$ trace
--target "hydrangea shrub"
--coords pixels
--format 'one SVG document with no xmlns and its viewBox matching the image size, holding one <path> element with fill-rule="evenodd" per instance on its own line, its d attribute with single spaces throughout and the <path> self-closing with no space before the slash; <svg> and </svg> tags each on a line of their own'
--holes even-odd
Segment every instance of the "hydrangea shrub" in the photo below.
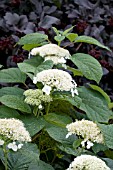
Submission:
<svg viewBox="0 0 113 170">
<path fill-rule="evenodd" d="M 82 169 L 92 170 L 91 168 L 99 170 L 104 169 L 108 170 L 113 168 L 113 150 L 113 126 L 112 122 L 113 116 L 112 107 L 112 103 L 108 95 L 99 87 L 99 83 L 103 74 L 101 66 L 98 61 L 88 54 L 80 53 L 71 54 L 70 51 L 62 47 L 62 41 L 68 40 L 69 43 L 88 43 L 93 44 L 110 51 L 110 49 L 91 37 L 85 36 L 79 36 L 74 33 L 70 33 L 72 28 L 68 29 L 63 32 L 53 28 L 56 33 L 54 40 L 57 41 L 58 45 L 49 41 L 47 34 L 33 33 L 26 35 L 19 40 L 18 44 L 22 46 L 24 49 L 29 51 L 28 59 L 18 64 L 18 68 L 10 68 L 6 69 L 2 68 L 0 72 L 0 80 L 4 87 L 0 88 L 0 101 L 2 104 L 0 108 L 0 158 L 6 170 L 17 169 L 15 170 L 23 169 L 32 170 L 43 169 L 51 170 L 56 169 L 79 169 L 84 170 Z M 89 83 L 80 86 L 80 77 L 86 79 Z"/>
</svg>

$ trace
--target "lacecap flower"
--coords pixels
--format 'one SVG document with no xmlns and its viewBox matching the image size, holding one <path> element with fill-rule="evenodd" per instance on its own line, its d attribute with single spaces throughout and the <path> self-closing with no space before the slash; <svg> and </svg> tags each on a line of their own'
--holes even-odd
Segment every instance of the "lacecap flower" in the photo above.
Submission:
<svg viewBox="0 0 113 170">
<path fill-rule="evenodd" d="M 73 162 L 72 162 L 67 170 L 110 170 L 110 168 L 106 165 L 104 161 L 103 161 L 99 158 L 95 157 L 97 156 L 86 155 L 83 155 L 76 157 Z"/>
<path fill-rule="evenodd" d="M 50 95 L 46 94 L 43 93 L 45 92 L 39 89 L 34 89 L 36 90 L 30 89 L 28 91 L 27 89 L 24 93 L 25 97 L 26 95 L 25 101 L 27 104 L 39 106 L 39 109 L 42 109 L 42 103 L 48 103 L 52 101 L 52 99 Z"/>
<path fill-rule="evenodd" d="M 52 60 L 54 64 L 62 63 L 60 64 L 62 64 L 66 63 L 66 59 L 69 59 L 71 55 L 70 54 L 68 50 L 62 48 L 55 44 L 47 44 L 40 47 L 34 48 L 33 48 L 30 53 L 32 55 L 37 55 L 37 54 L 44 58 L 45 62 L 47 60 Z"/>
<path fill-rule="evenodd" d="M 100 130 L 96 123 L 95 123 L 92 121 L 81 119 L 83 120 L 76 120 L 76 121 L 72 123 L 67 125 L 66 127 L 68 131 L 68 134 L 66 136 L 67 139 L 70 135 L 74 134 L 83 138 L 83 141 L 81 143 L 82 147 L 85 147 L 85 144 L 87 144 L 86 147 L 87 149 L 91 149 L 89 148 L 92 147 L 94 142 L 102 144 L 104 144 L 104 139 L 103 135 Z"/>
<path fill-rule="evenodd" d="M 78 95 L 78 92 L 76 88 L 77 86 L 76 82 L 74 81 L 69 73 L 65 71 L 56 69 L 47 69 L 49 70 L 44 70 L 36 74 L 36 75 L 33 79 L 33 83 L 36 84 L 37 82 L 41 82 L 44 86 L 42 90 L 43 91 L 48 95 L 50 94 L 51 90 L 64 91 L 70 91 L 70 93 L 71 91 L 73 98 L 75 93 L 76 94 Z"/>
</svg>

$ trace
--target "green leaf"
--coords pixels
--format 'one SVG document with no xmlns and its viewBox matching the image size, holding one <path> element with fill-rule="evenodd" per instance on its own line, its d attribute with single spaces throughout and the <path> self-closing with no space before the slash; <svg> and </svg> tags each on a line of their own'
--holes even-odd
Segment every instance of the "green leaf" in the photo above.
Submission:
<svg viewBox="0 0 113 170">
<path fill-rule="evenodd" d="M 55 28 L 57 27 L 52 27 L 54 31 L 56 34 L 57 36 L 59 33 L 59 31 Z"/>
<path fill-rule="evenodd" d="M 36 56 L 30 59 L 24 60 L 24 64 L 25 63 L 29 64 L 35 67 L 37 67 L 44 61 L 42 57 L 38 55 L 36 55 Z"/>
<path fill-rule="evenodd" d="M 76 112 L 74 107 L 67 101 L 62 100 L 58 99 L 60 100 L 53 100 L 51 103 L 49 111 L 51 113 L 55 113 L 53 112 L 58 113 L 62 113 L 68 115 L 66 114 L 71 115 L 73 115 L 74 116 Z"/>
<path fill-rule="evenodd" d="M 4 87 L 0 89 L 0 97 L 4 95 L 13 95 L 17 96 L 24 97 L 23 94 L 24 90 L 17 87 Z"/>
<path fill-rule="evenodd" d="M 70 140 L 68 139 L 66 139 L 67 132 L 66 128 L 62 128 L 57 126 L 52 126 L 54 125 L 50 126 L 45 129 L 52 138 L 57 141 L 62 143 L 66 143 L 70 144 Z"/>
<path fill-rule="evenodd" d="M 81 155 L 82 152 L 83 154 L 83 149 L 81 148 L 74 150 L 74 148 L 72 147 L 67 146 L 63 145 L 60 145 L 58 146 L 61 151 L 62 149 L 62 151 L 67 153 L 69 155 L 77 156 Z"/>
<path fill-rule="evenodd" d="M 31 45 L 35 44 L 39 44 L 45 41 L 46 40 L 48 40 L 48 36 L 44 34 L 38 33 L 30 33 L 32 34 L 28 34 L 23 37 L 19 40 L 18 44 L 22 45 L 29 44 L 33 44 Z"/>
<path fill-rule="evenodd" d="M 0 108 L 0 118 L 18 118 L 19 114 L 16 110 L 3 105 L 1 105 Z"/>
<path fill-rule="evenodd" d="M 43 58 L 39 56 L 36 56 L 30 59 L 26 60 L 25 59 L 23 63 L 18 63 L 18 66 L 21 71 L 27 74 L 28 73 L 35 73 L 36 68 L 43 62 Z"/>
<path fill-rule="evenodd" d="M 37 133 L 44 128 L 45 124 L 45 122 L 43 118 L 41 117 L 37 118 L 33 115 L 28 115 L 24 116 L 19 116 L 18 119 L 22 120 L 22 121 L 25 125 L 26 128 L 29 132 L 31 136 L 33 136 Z"/>
<path fill-rule="evenodd" d="M 75 26 L 73 26 L 67 29 L 63 32 L 63 35 L 67 35 Z"/>
<path fill-rule="evenodd" d="M 113 170 L 113 159 L 106 158 L 102 158 L 102 160 L 104 160 L 107 165 L 110 169 L 111 170 Z"/>
<path fill-rule="evenodd" d="M 109 95 L 108 97 L 107 93 L 104 92 L 103 89 L 102 89 L 99 87 L 95 85 L 89 84 L 88 84 L 91 88 L 97 91 L 103 95 L 107 102 L 107 103 L 111 103 L 109 102 L 111 101 Z"/>
<path fill-rule="evenodd" d="M 36 68 L 36 67 L 33 66 L 33 65 L 26 63 L 22 62 L 24 63 L 18 63 L 18 66 L 20 70 L 24 73 L 34 73 Z"/>
<path fill-rule="evenodd" d="M 109 48 L 101 44 L 100 42 L 93 38 L 88 36 L 77 36 L 79 37 L 75 38 L 75 43 L 78 42 L 82 42 L 90 44 L 93 44 L 105 49 L 111 51 Z"/>
<path fill-rule="evenodd" d="M 60 42 L 64 40 L 65 38 L 65 36 L 59 35 L 55 36 L 54 39 L 58 42 Z"/>
<path fill-rule="evenodd" d="M 99 124 L 98 125 L 104 137 L 105 142 L 106 146 L 110 147 L 109 148 L 113 149 L 113 124 L 109 125 Z"/>
<path fill-rule="evenodd" d="M 46 121 L 57 126 L 64 127 L 65 128 L 67 124 L 68 124 L 72 122 L 72 119 L 68 116 L 64 114 L 52 113 L 50 113 L 44 116 L 44 117 Z"/>
<path fill-rule="evenodd" d="M 54 168 L 50 165 L 40 160 L 37 162 L 33 161 L 35 162 L 31 163 L 28 169 L 29 170 L 54 170 Z"/>
<path fill-rule="evenodd" d="M 87 54 L 79 53 L 75 53 L 77 54 L 72 55 L 71 59 L 74 64 L 76 65 L 86 78 L 90 79 L 91 80 L 95 80 L 98 84 L 103 74 L 101 66 L 97 60 L 91 56 Z"/>
<path fill-rule="evenodd" d="M 74 106 L 78 107 L 79 108 L 82 101 L 76 94 L 73 98 L 72 95 L 67 92 L 54 92 L 53 95 L 53 99 L 56 100 L 60 100 L 67 101 Z"/>
<path fill-rule="evenodd" d="M 81 110 L 85 111 L 89 119 L 93 120 L 91 121 L 104 122 L 108 122 L 109 119 L 113 117 L 113 113 L 110 111 L 104 98 L 102 99 L 101 97 L 100 99 L 98 93 L 95 92 L 91 90 L 84 87 L 78 89 L 79 93 L 79 96 L 82 100 L 80 108 Z"/>
<path fill-rule="evenodd" d="M 73 67 L 67 67 L 68 70 L 73 71 L 71 72 L 75 75 L 73 76 L 83 76 L 82 72 L 80 70 L 72 68 Z"/>
<path fill-rule="evenodd" d="M 108 105 L 109 109 L 112 109 L 113 107 L 113 102 L 110 102 Z"/>
<path fill-rule="evenodd" d="M 101 152 L 99 151 L 104 151 L 108 149 L 108 147 L 102 144 L 96 143 L 95 143 L 92 148 L 93 152 L 96 153 Z"/>
<path fill-rule="evenodd" d="M 24 144 L 24 145 L 21 149 L 16 152 L 10 151 L 8 154 L 8 167 L 9 169 L 7 170 L 27 170 L 31 163 L 35 161 L 34 160 L 38 162 L 39 160 L 39 155 L 40 155 L 39 151 L 37 147 L 37 145 L 29 143 L 30 144 Z"/>
<path fill-rule="evenodd" d="M 28 50 L 29 51 L 34 48 L 37 47 L 47 44 L 49 44 L 47 42 L 43 42 L 39 44 L 26 44 L 22 47 L 24 50 Z"/>
<path fill-rule="evenodd" d="M 0 102 L 6 106 L 10 107 L 11 108 L 16 109 L 22 112 L 29 113 L 31 113 L 31 109 L 29 105 L 25 103 L 23 99 L 18 96 L 12 95 L 5 95 L 1 97 L 0 98 Z"/>
<path fill-rule="evenodd" d="M 45 70 L 51 69 L 53 66 L 53 62 L 50 60 L 46 60 L 46 61 L 39 65 L 35 70 L 35 74 L 37 74 L 37 73 L 42 71 Z"/>
<path fill-rule="evenodd" d="M 23 73 L 17 68 L 11 68 L 7 69 L 4 69 L 0 71 L 0 82 L 9 83 L 25 83 L 26 77 L 27 76 Z"/>
<path fill-rule="evenodd" d="M 107 150 L 103 153 L 105 153 L 106 157 L 111 158 L 113 161 L 113 150 Z"/>
<path fill-rule="evenodd" d="M 82 140 L 83 139 L 78 139 L 74 141 L 73 146 L 74 149 L 78 148 L 81 144 Z"/>
<path fill-rule="evenodd" d="M 68 33 L 66 36 L 66 38 L 70 40 L 72 43 L 78 36 L 78 34 L 72 33 Z"/>
</svg>

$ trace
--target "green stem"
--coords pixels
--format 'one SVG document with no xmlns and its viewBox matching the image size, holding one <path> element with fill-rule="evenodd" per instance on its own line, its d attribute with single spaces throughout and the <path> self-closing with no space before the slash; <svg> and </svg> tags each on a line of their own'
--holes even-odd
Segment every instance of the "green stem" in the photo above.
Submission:
<svg viewBox="0 0 113 170">
<path fill-rule="evenodd" d="M 4 145 L 3 149 L 5 161 L 5 170 L 8 170 L 7 159 L 7 154 L 8 152 L 6 148 L 6 145 Z"/>
<path fill-rule="evenodd" d="M 61 42 L 62 41 L 58 41 L 58 46 L 60 46 Z"/>
<path fill-rule="evenodd" d="M 50 101 L 47 106 L 46 113 L 46 115 L 48 115 L 50 107 Z"/>
<path fill-rule="evenodd" d="M 24 82 L 23 84 L 28 90 L 29 88 Z"/>
</svg>

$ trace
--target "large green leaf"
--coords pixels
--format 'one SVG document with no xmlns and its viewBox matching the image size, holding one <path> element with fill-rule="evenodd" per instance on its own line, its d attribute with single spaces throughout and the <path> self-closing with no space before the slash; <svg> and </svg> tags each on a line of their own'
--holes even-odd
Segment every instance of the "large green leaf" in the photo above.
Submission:
<svg viewBox="0 0 113 170">
<path fill-rule="evenodd" d="M 9 107 L 15 109 L 22 111 L 22 112 L 31 113 L 31 109 L 29 105 L 25 103 L 23 99 L 18 96 L 12 95 L 5 95 L 1 97 L 0 98 L 0 102 L 4 104 L 4 105 Z"/>
<path fill-rule="evenodd" d="M 25 83 L 26 77 L 27 76 L 18 69 L 20 68 L 11 68 L 7 69 L 4 69 L 0 71 L 0 82 L 7 83 Z"/>
<path fill-rule="evenodd" d="M 28 50 L 29 51 L 34 48 L 37 47 L 47 44 L 49 44 L 47 42 L 43 42 L 39 44 L 26 44 L 22 47 L 24 50 Z"/>
<path fill-rule="evenodd" d="M 40 160 L 37 162 L 33 161 L 35 162 L 31 163 L 28 169 L 29 170 L 54 170 L 54 168 L 50 165 Z"/>
<path fill-rule="evenodd" d="M 63 141 L 65 143 L 66 142 L 66 138 L 67 132 L 66 128 L 62 128 L 57 126 L 53 126 L 46 128 L 46 130 L 51 137 L 55 140 L 62 143 Z M 59 134 L 59 132 L 60 132 L 60 133 Z"/>
<path fill-rule="evenodd" d="M 32 58 L 24 61 L 23 63 L 18 63 L 18 66 L 21 71 L 25 73 L 35 73 L 36 68 L 43 62 L 43 58 L 39 56 L 36 56 Z"/>
<path fill-rule="evenodd" d="M 82 100 L 82 102 L 80 108 L 81 110 L 85 111 L 87 115 L 89 118 L 90 119 L 94 121 L 101 122 L 109 122 L 107 121 L 111 118 L 113 118 L 113 114 L 112 111 L 110 111 L 108 107 L 105 99 L 104 98 L 100 98 L 102 97 L 101 94 L 98 94 L 98 91 L 97 93 L 91 90 L 84 87 L 80 88 L 79 89 L 79 96 Z M 100 95 L 101 97 L 99 97 Z"/>
<path fill-rule="evenodd" d="M 69 145 L 65 146 L 67 145 L 60 145 L 58 146 L 60 150 L 61 150 L 69 155 L 77 156 L 81 155 L 82 152 L 83 154 L 83 148 L 75 149 L 72 147 L 67 146 Z"/>
<path fill-rule="evenodd" d="M 103 74 L 101 66 L 98 61 L 91 56 L 87 54 L 79 53 L 75 53 L 77 54 L 72 55 L 71 59 L 74 64 L 76 65 L 86 78 L 90 79 L 91 80 L 95 80 L 98 84 Z"/>
<path fill-rule="evenodd" d="M 18 118 L 19 114 L 16 110 L 3 105 L 1 105 L 0 108 L 0 118 Z"/>
<path fill-rule="evenodd" d="M 31 33 L 29 34 L 28 34 L 23 37 L 19 40 L 18 44 L 22 45 L 29 44 L 39 44 L 43 42 L 48 39 L 48 36 L 44 34 L 38 33 Z"/>
<path fill-rule="evenodd" d="M 95 154 L 101 151 L 105 151 L 109 149 L 108 148 L 106 145 L 97 143 L 94 143 L 93 147 L 92 148 L 92 149 Z"/>
<path fill-rule="evenodd" d="M 106 49 L 110 51 L 110 49 L 102 44 L 100 42 L 93 38 L 88 36 L 78 36 L 77 39 L 76 37 L 74 42 L 82 42 L 90 44 L 93 44 L 105 49 Z"/>
<path fill-rule="evenodd" d="M 113 170 L 113 159 L 106 158 L 102 158 L 110 169 L 111 170 Z M 113 155 L 112 154 L 112 156 L 113 156 Z"/>
<path fill-rule="evenodd" d="M 37 147 L 37 145 L 33 144 L 24 144 L 24 146 L 19 150 L 17 151 L 19 152 L 9 152 L 8 155 L 8 166 L 9 170 L 27 170 L 29 166 L 33 161 L 34 163 L 34 159 L 37 163 L 39 160 L 39 155 L 40 155 L 39 151 Z"/>
<path fill-rule="evenodd" d="M 70 144 L 72 144 L 74 142 L 75 138 L 75 136 L 73 137 L 74 136 L 70 136 L 67 140 L 66 137 L 67 133 L 68 133 L 66 128 L 59 127 L 51 124 L 47 127 L 46 126 L 46 131 L 47 131 L 50 137 L 57 141 L 61 143 Z"/>
<path fill-rule="evenodd" d="M 24 90 L 17 87 L 4 87 L 0 89 L 0 97 L 4 95 L 13 95 L 17 96 L 24 97 L 23 94 Z"/>
<path fill-rule="evenodd" d="M 108 97 L 107 93 L 104 92 L 103 89 L 102 89 L 99 87 L 95 85 L 91 84 L 89 84 L 90 87 L 96 91 L 97 91 L 102 94 L 105 98 L 108 104 L 109 102 L 110 104 L 110 100 L 111 102 L 109 95 Z"/>
<path fill-rule="evenodd" d="M 113 124 L 110 125 L 98 124 L 99 128 L 100 126 L 101 131 L 103 134 L 105 140 L 105 144 L 110 148 L 113 149 Z"/>
<path fill-rule="evenodd" d="M 53 95 L 53 99 L 56 100 L 60 100 L 67 101 L 74 106 L 78 107 L 79 108 L 82 101 L 81 98 L 79 98 L 76 94 L 73 98 L 72 95 L 70 93 L 66 92 L 54 92 Z"/>
<path fill-rule="evenodd" d="M 24 122 L 26 128 L 29 132 L 31 136 L 35 135 L 37 133 L 42 129 L 44 128 L 45 124 L 45 122 L 43 118 L 41 117 L 37 118 L 33 115 L 25 115 L 27 116 L 23 116 L 17 117 L 21 120 L 23 121 L 21 122 Z"/>
<path fill-rule="evenodd" d="M 46 121 L 52 124 L 57 126 L 64 127 L 65 128 L 67 124 L 68 124 L 72 122 L 72 119 L 68 116 L 64 114 L 52 113 L 50 113 L 44 116 L 44 117 Z"/>
<path fill-rule="evenodd" d="M 36 68 L 35 73 L 42 72 L 40 71 L 51 69 L 53 67 L 53 63 L 52 60 L 47 60 L 41 64 Z"/>
</svg>

